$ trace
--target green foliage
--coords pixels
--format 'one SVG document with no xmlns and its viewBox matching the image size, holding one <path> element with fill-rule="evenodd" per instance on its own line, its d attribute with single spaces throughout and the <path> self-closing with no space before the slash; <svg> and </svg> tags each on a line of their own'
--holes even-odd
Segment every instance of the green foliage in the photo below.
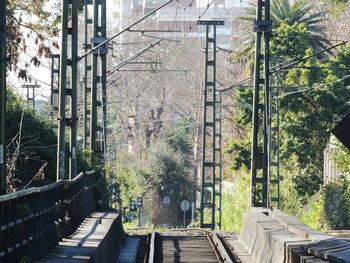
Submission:
<svg viewBox="0 0 350 263">
<path fill-rule="evenodd" d="M 20 129 L 20 122 L 23 112 L 23 117 L 20 152 L 16 165 L 17 186 L 25 184 L 36 174 L 44 162 L 49 162 L 45 170 L 46 179 L 43 183 L 51 182 L 55 180 L 57 139 L 54 128 L 54 124 L 50 119 L 37 115 L 35 111 L 25 106 L 25 105 L 21 98 L 16 95 L 9 89 L 7 93 L 6 124 L 6 130 L 8 150 L 8 155 L 11 159 L 17 145 L 12 141 Z"/>
<path fill-rule="evenodd" d="M 321 230 L 328 230 L 330 229 L 326 219 L 325 210 L 324 212 L 325 198 L 324 193 L 320 193 L 317 197 L 318 197 L 311 201 L 311 202 L 308 206 L 308 208 L 305 212 L 303 209 L 303 213 L 300 218 L 301 221 L 313 228 Z"/>
<path fill-rule="evenodd" d="M 6 121 L 7 151 L 9 160 L 13 157 L 17 144 L 18 137 L 15 136 L 19 133 L 22 114 L 23 114 L 20 151 L 16 161 L 15 182 L 17 190 L 22 186 L 27 184 L 34 176 L 42 165 L 46 162 L 48 163 L 44 170 L 45 176 L 44 180 L 35 181 L 29 186 L 39 186 L 56 181 L 56 161 L 57 141 L 56 128 L 54 122 L 48 117 L 42 116 L 32 109 L 27 107 L 23 100 L 10 89 L 7 89 Z M 89 162 L 89 153 L 78 149 L 78 172 L 82 171 L 91 170 L 91 165 Z"/>
<path fill-rule="evenodd" d="M 322 177 L 318 175 L 310 175 L 307 169 L 301 169 L 297 162 L 298 157 L 294 155 L 290 155 L 288 160 L 284 160 L 283 164 L 280 171 L 281 177 L 280 193 L 281 201 L 281 210 L 291 215 L 295 215 L 299 212 L 313 195 L 318 191 L 322 182 Z"/>
<path fill-rule="evenodd" d="M 192 120 L 183 117 L 180 121 L 174 124 L 165 131 L 165 133 L 167 138 L 167 142 L 175 152 L 181 153 L 184 158 L 186 165 L 190 166 L 192 162 L 193 152 L 193 145 L 190 143 L 193 139 L 195 131 L 195 127 L 191 121 Z"/>
<path fill-rule="evenodd" d="M 281 124 L 280 128 L 281 140 L 281 153 L 282 165 L 289 167 L 287 172 L 293 170 L 294 174 L 292 178 L 294 188 L 298 195 L 302 197 L 301 202 L 305 203 L 308 198 L 317 191 L 322 183 L 323 151 L 329 139 L 329 131 L 333 126 L 334 120 L 339 118 L 350 110 L 349 105 L 350 95 L 348 87 L 350 83 L 347 79 L 343 77 L 344 72 L 329 69 L 329 67 L 348 67 L 350 63 L 348 55 L 350 46 L 346 46 L 339 49 L 337 54 L 334 58 L 321 62 L 316 59 L 312 59 L 302 64 L 302 66 L 314 68 L 291 69 L 285 77 L 284 84 L 292 88 L 287 88 L 289 94 L 281 98 Z M 291 166 L 286 162 L 291 156 L 295 156 L 294 165 L 296 169 L 290 169 Z M 298 86 L 306 86 L 305 91 L 300 92 Z M 310 55 L 312 50 L 306 50 L 305 55 Z"/>
<path fill-rule="evenodd" d="M 330 1 L 334 2 L 338 4 L 342 3 L 346 3 L 349 1 L 347 0 L 332 0 Z"/>
<path fill-rule="evenodd" d="M 350 64 L 349 56 L 350 46 L 345 46 L 338 50 L 336 57 L 325 62 L 321 62 L 315 59 L 303 63 L 302 66 L 317 68 L 292 69 L 286 76 L 284 83 L 295 87 L 302 85 L 306 85 L 309 87 L 307 91 L 284 96 L 281 102 L 281 113 L 282 117 L 281 134 L 281 143 L 282 159 L 286 159 L 291 155 L 295 155 L 298 157 L 297 161 L 302 169 L 305 169 L 313 174 L 321 173 L 323 157 L 323 151 L 329 138 L 329 134 L 328 130 L 332 128 L 335 119 L 345 115 L 349 110 L 350 90 L 347 88 L 350 84 L 349 79 L 342 77 L 345 72 L 328 69 L 331 67 L 348 67 Z M 291 88 L 288 92 L 298 92 L 299 88 Z M 305 54 L 310 54 L 310 50 L 307 50 Z"/>
<path fill-rule="evenodd" d="M 343 145 L 339 142 L 338 146 L 339 150 L 333 157 L 336 164 L 337 169 L 344 175 L 346 175 L 350 174 L 350 151 Z"/>
<path fill-rule="evenodd" d="M 168 196 L 171 203 L 178 203 L 184 199 L 190 200 L 192 189 L 192 158 L 193 150 L 190 141 L 193 136 L 193 127 L 188 120 L 182 120 L 165 131 L 166 141 L 158 140 L 153 140 L 150 145 L 143 154 L 143 159 L 133 160 L 126 152 L 119 152 L 115 169 L 116 179 L 120 189 L 120 196 L 123 202 L 123 206 L 128 206 L 130 201 L 135 199 L 138 196 L 144 196 L 144 216 L 152 219 L 155 198 Z"/>
<path fill-rule="evenodd" d="M 314 50 L 322 49 L 330 43 L 325 34 L 325 29 L 322 22 L 326 19 L 326 12 L 321 9 L 319 10 L 316 8 L 324 3 L 316 4 L 307 0 L 298 0 L 294 1 L 288 0 L 276 0 L 271 2 L 271 17 L 274 29 L 274 35 L 278 36 L 278 30 L 283 24 L 291 26 L 298 24 L 304 24 L 306 38 L 300 39 L 302 41 L 306 41 L 309 46 Z M 254 32 L 253 34 L 250 27 L 248 33 L 244 36 L 245 42 L 239 52 L 239 55 L 250 56 L 254 53 Z M 242 19 L 253 22 L 256 18 L 256 8 L 255 4 L 253 4 L 245 10 L 246 14 Z M 294 40 L 300 36 L 289 34 L 284 36 L 286 41 L 294 42 Z M 287 42 L 287 46 L 295 48 Z"/>
<path fill-rule="evenodd" d="M 120 186 L 121 196 L 125 206 L 129 204 L 130 200 L 135 199 L 136 196 L 143 196 L 145 201 L 144 200 L 146 214 L 153 214 L 154 199 L 157 196 L 163 197 L 168 195 L 171 203 L 178 203 L 182 200 L 190 197 L 191 188 L 192 184 L 189 178 L 189 173 L 186 169 L 185 163 L 182 159 L 180 154 L 176 152 L 167 144 L 163 142 L 159 142 L 157 143 L 153 143 L 149 149 L 147 158 L 136 164 L 132 164 L 130 160 L 120 165 L 119 166 L 116 172 L 117 176 L 117 181 Z M 129 162 L 129 166 L 125 164 Z"/>
<path fill-rule="evenodd" d="M 233 158 L 232 160 L 231 169 L 236 170 L 240 170 L 238 169 L 245 168 L 250 169 L 251 153 L 250 147 L 251 149 L 251 143 L 249 139 L 247 139 L 243 141 L 231 141 L 228 146 L 225 150 L 225 153 L 230 154 L 231 154 Z"/>
<path fill-rule="evenodd" d="M 164 143 L 159 142 L 153 144 L 150 148 L 147 160 L 142 170 L 138 171 L 144 180 L 144 185 L 147 190 L 155 192 L 162 197 L 167 196 L 171 196 L 175 202 L 179 202 L 183 198 L 187 196 L 188 198 L 190 188 L 187 187 L 191 185 L 185 165 L 181 155 L 173 150 L 170 146 Z"/>
<path fill-rule="evenodd" d="M 306 48 L 310 47 L 308 40 L 308 36 L 307 27 L 305 23 L 301 23 L 295 22 L 291 25 L 283 22 L 274 30 L 274 36 L 271 40 L 270 44 L 271 48 L 271 56 L 277 58 L 282 57 L 285 59 L 299 58 L 303 57 Z"/>
<path fill-rule="evenodd" d="M 243 219 L 244 213 L 250 209 L 250 176 L 248 172 L 244 171 L 241 176 L 236 178 L 233 183 L 224 183 L 223 187 L 222 212 L 222 229 L 226 231 L 232 231 L 239 234 L 243 224 Z"/>
<path fill-rule="evenodd" d="M 329 130 L 334 126 L 334 121 L 342 118 L 350 109 L 350 79 L 342 68 L 350 67 L 350 45 L 345 45 L 338 48 L 334 53 L 334 57 L 322 58 L 314 57 L 296 65 L 299 66 L 279 73 L 279 82 L 282 86 L 280 98 L 280 158 L 282 180 L 281 185 L 282 209 L 291 214 L 297 213 L 309 199 L 313 195 L 319 190 L 323 179 L 323 151 L 329 139 Z M 287 23 L 282 21 L 278 27 L 273 30 L 275 35 L 271 42 L 271 54 L 273 58 L 283 61 L 311 55 L 313 48 L 308 39 L 307 23 Z M 248 160 L 250 141 L 249 136 L 241 140 L 232 142 L 226 152 L 233 154 L 232 168 L 238 170 L 249 165 L 244 159 Z M 234 120 L 245 126 L 248 132 L 251 128 L 251 111 L 245 107 L 240 107 L 241 115 Z M 247 104 L 252 104 L 252 90 L 244 90 L 237 93 L 238 101 L 244 100 Z M 349 157 L 345 154 L 338 157 L 339 161 L 345 163 L 343 169 L 347 170 L 349 166 L 346 161 Z M 264 98 L 260 97 L 261 103 Z"/>
<path fill-rule="evenodd" d="M 350 197 L 349 182 L 343 179 L 339 182 L 335 183 L 331 183 L 321 190 L 309 203 L 302 211 L 300 219 L 305 223 L 314 228 L 322 230 L 329 230 L 350 229 Z"/>
<path fill-rule="evenodd" d="M 91 161 L 92 154 L 92 150 L 86 149 L 78 148 L 77 154 L 78 164 L 78 171 L 87 171 L 92 169 L 93 165 Z"/>
<path fill-rule="evenodd" d="M 22 256 L 19 261 L 19 263 L 28 263 L 33 262 L 32 258 L 29 256 Z"/>
</svg>

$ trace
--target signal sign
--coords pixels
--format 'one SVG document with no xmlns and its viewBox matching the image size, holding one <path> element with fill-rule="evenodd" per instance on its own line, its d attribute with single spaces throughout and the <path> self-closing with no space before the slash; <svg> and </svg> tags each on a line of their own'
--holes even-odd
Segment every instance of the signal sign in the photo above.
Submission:
<svg viewBox="0 0 350 263">
<path fill-rule="evenodd" d="M 137 197 L 137 207 L 139 208 L 143 207 L 143 197 Z"/>
<path fill-rule="evenodd" d="M 131 200 L 130 203 L 130 211 L 137 211 L 136 204 L 137 203 L 133 200 Z"/>
</svg>

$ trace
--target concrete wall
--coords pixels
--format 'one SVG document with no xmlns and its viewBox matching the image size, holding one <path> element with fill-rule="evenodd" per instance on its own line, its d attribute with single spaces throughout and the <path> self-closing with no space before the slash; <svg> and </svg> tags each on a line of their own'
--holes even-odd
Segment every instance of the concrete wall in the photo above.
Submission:
<svg viewBox="0 0 350 263">
<path fill-rule="evenodd" d="M 312 244 L 316 244 L 325 240 L 334 239 L 332 236 L 313 229 L 302 223 L 294 217 L 288 215 L 278 210 L 273 211 L 266 209 L 256 209 L 253 211 L 245 214 L 244 225 L 239 240 L 248 252 L 250 256 L 246 262 L 273 263 L 290 262 L 305 262 L 300 258 L 306 256 L 311 259 L 321 260 L 316 262 L 324 262 L 320 259 L 307 253 L 304 246 Z"/>
<path fill-rule="evenodd" d="M 126 239 L 126 235 L 123 228 L 122 221 L 120 213 L 117 218 L 109 217 L 104 217 L 100 220 L 109 220 L 113 221 L 109 230 L 97 248 L 93 256 L 89 262 L 98 263 L 106 263 L 114 261 L 110 259 L 117 259 L 120 249 L 124 243 Z"/>
</svg>

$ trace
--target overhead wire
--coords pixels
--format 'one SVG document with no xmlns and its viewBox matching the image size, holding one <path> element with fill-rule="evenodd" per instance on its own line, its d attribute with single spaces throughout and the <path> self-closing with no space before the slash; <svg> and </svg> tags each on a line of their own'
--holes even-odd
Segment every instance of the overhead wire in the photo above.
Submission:
<svg viewBox="0 0 350 263">
<path fill-rule="evenodd" d="M 293 38 L 291 39 L 298 38 L 302 39 L 317 40 L 325 40 L 333 42 L 344 42 L 347 40 L 341 39 L 335 39 L 319 37 L 305 36 L 291 35 L 285 36 L 281 36 L 276 34 L 272 34 L 272 36 L 278 36 L 280 38 Z"/>
<path fill-rule="evenodd" d="M 198 20 L 200 20 L 208 10 L 212 4 L 213 4 L 215 0 L 212 0 L 209 5 L 209 0 L 206 8 L 204 11 L 203 11 L 201 15 L 199 15 Z"/>
<path fill-rule="evenodd" d="M 273 66 L 270 70 L 270 74 L 273 75 L 279 71 L 294 67 L 294 66 L 311 58 L 319 55 L 330 50 L 340 46 L 344 45 L 349 42 L 348 41 L 344 41 L 337 44 L 314 53 L 308 56 L 296 60 L 295 58 L 282 62 L 283 66 L 279 65 Z M 251 76 L 244 79 L 238 82 L 233 84 L 229 87 L 220 90 L 217 92 L 225 92 L 252 80 L 254 77 L 254 75 L 251 75 Z"/>
</svg>

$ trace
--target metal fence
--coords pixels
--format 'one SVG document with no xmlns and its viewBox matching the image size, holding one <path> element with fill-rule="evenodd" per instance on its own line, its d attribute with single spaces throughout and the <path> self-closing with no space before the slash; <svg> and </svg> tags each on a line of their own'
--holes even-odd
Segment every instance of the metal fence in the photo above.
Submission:
<svg viewBox="0 0 350 263">
<path fill-rule="evenodd" d="M 92 171 L 79 174 L 76 178 L 70 181 L 62 181 L 41 187 L 35 187 L 25 190 L 0 196 L 0 262 L 29 262 L 44 255 L 52 248 L 56 245 L 61 238 L 70 234 L 74 231 L 86 216 L 96 210 L 95 188 L 97 180 L 96 172 Z"/>
</svg>

